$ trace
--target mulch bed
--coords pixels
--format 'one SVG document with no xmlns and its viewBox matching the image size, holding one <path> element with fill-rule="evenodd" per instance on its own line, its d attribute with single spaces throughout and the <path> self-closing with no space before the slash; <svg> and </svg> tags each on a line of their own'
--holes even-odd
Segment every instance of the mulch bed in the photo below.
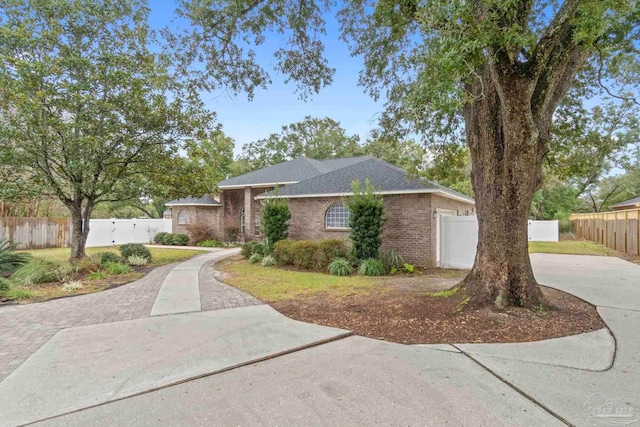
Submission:
<svg viewBox="0 0 640 427">
<path fill-rule="evenodd" d="M 448 297 L 425 296 L 423 292 L 397 289 L 386 292 L 336 298 L 325 293 L 299 299 L 273 302 L 272 306 L 285 315 L 297 320 L 351 330 L 357 335 L 406 344 L 448 343 L 471 343 L 526 342 L 560 337 L 593 331 L 606 327 L 593 305 L 571 295 L 551 288 L 541 287 L 549 303 L 549 308 L 540 311 L 518 308 L 510 308 L 504 311 L 498 311 L 486 308 L 476 309 L 460 306 L 465 297 L 461 294 Z"/>
</svg>

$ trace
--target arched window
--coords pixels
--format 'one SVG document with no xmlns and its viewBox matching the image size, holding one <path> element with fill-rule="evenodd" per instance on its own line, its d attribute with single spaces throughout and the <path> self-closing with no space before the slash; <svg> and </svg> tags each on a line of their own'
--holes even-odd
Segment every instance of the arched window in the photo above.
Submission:
<svg viewBox="0 0 640 427">
<path fill-rule="evenodd" d="M 184 210 L 180 210 L 178 213 L 177 218 L 177 224 L 180 225 L 185 225 L 189 224 L 189 216 L 188 212 Z"/>
<path fill-rule="evenodd" d="M 340 203 L 336 203 L 328 208 L 325 215 L 325 227 L 335 229 L 349 229 L 349 210 L 344 204 Z"/>
<path fill-rule="evenodd" d="M 245 208 L 243 205 L 240 212 L 240 235 L 243 236 L 244 236 L 245 230 Z"/>
</svg>

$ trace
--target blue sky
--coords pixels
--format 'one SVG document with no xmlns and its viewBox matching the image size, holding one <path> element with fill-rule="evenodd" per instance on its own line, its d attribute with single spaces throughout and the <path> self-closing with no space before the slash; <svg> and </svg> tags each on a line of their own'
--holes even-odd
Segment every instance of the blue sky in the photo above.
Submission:
<svg viewBox="0 0 640 427">
<path fill-rule="evenodd" d="M 332 85 L 323 89 L 319 94 L 315 94 L 306 101 L 300 100 L 296 93 L 294 84 L 285 84 L 283 76 L 272 70 L 275 61 L 269 48 L 257 47 L 258 60 L 270 73 L 273 83 L 267 90 L 257 89 L 253 100 L 249 101 L 245 95 L 232 96 L 222 91 L 215 93 L 203 94 L 203 98 L 209 109 L 216 112 L 225 134 L 236 140 L 236 154 L 244 144 L 262 138 L 280 130 L 281 126 L 302 120 L 307 115 L 314 117 L 329 117 L 340 122 L 349 135 L 358 134 L 364 140 L 376 125 L 378 116 L 383 107 L 381 103 L 376 103 L 357 85 L 359 72 L 362 67 L 362 59 L 351 57 L 345 43 L 339 39 L 338 25 L 333 15 L 327 14 L 327 34 L 325 40 L 326 55 L 330 65 L 336 69 Z M 173 1 L 153 2 L 149 3 L 152 9 L 150 24 L 157 28 L 171 25 L 175 7 Z"/>
</svg>

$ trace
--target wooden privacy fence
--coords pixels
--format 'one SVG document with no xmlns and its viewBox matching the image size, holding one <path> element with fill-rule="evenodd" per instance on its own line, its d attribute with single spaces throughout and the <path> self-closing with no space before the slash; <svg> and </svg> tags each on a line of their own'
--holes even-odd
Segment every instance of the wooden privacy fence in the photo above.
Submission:
<svg viewBox="0 0 640 427">
<path fill-rule="evenodd" d="M 56 247 L 69 247 L 71 242 L 71 218 L 23 217 L 0 217 L 0 239 L 7 239 L 17 244 L 20 249 L 32 249 Z"/>
<path fill-rule="evenodd" d="M 640 255 L 640 209 L 632 209 L 612 212 L 581 214 L 572 214 L 569 219 L 573 222 L 575 235 L 598 243 L 615 250 L 633 255 Z"/>
</svg>

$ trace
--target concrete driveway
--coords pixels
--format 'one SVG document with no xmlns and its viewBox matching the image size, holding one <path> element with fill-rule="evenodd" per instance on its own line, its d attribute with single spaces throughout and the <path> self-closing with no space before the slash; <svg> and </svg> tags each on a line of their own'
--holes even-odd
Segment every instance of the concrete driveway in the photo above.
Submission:
<svg viewBox="0 0 640 427">
<path fill-rule="evenodd" d="M 538 343 L 517 344 L 408 346 L 352 336 L 346 331 L 293 321 L 264 305 L 253 305 L 249 296 L 244 307 L 215 310 L 201 302 L 199 311 L 191 312 L 198 285 L 200 296 L 233 291 L 211 279 L 202 278 L 207 272 L 192 261 L 175 270 L 180 283 L 165 282 L 155 289 L 156 316 L 68 329 L 59 332 L 0 384 L 0 425 L 15 425 L 36 422 L 40 425 L 193 425 L 318 424 L 341 425 L 367 424 L 422 425 L 536 425 L 632 425 L 640 411 L 640 267 L 614 258 L 535 254 L 531 257 L 540 283 L 565 290 L 597 304 L 616 341 L 607 330 Z M 179 293 L 182 288 L 186 295 L 175 305 L 167 305 L 167 295 Z M 211 265 L 208 258 L 200 266 Z"/>
</svg>

